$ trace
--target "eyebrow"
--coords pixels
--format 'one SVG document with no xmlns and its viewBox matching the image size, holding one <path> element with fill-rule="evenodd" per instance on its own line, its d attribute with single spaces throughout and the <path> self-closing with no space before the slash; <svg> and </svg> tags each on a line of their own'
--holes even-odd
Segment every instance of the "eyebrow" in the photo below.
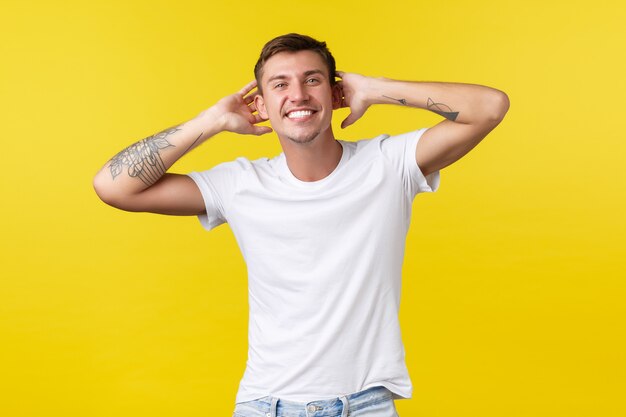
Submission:
<svg viewBox="0 0 626 417">
<path fill-rule="evenodd" d="M 323 76 L 325 76 L 324 71 L 317 69 L 313 70 L 309 70 L 307 71 L 302 74 L 306 77 L 315 74 L 319 74 Z M 267 80 L 267 84 L 275 80 L 282 79 L 286 79 L 289 77 L 286 75 L 282 74 L 278 74 L 271 77 Z"/>
</svg>

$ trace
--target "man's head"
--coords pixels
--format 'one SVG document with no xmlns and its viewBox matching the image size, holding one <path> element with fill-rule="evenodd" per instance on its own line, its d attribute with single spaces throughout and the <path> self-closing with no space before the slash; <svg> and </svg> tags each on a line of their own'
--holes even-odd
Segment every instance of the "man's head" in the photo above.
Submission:
<svg viewBox="0 0 626 417">
<path fill-rule="evenodd" d="M 308 36 L 294 33 L 290 33 L 275 38 L 266 43 L 254 68 L 254 72 L 259 91 L 262 95 L 262 81 L 264 66 L 267 61 L 273 56 L 282 52 L 290 52 L 292 53 L 305 50 L 313 51 L 319 55 L 325 63 L 328 71 L 328 78 L 333 86 L 335 83 L 336 71 L 335 60 L 327 47 L 325 42 L 318 41 Z"/>
<path fill-rule="evenodd" d="M 309 144 L 320 140 L 324 142 L 334 140 L 331 124 L 333 110 L 341 106 L 341 89 L 339 84 L 335 82 L 335 61 L 324 43 L 303 35 L 289 34 L 277 38 L 267 43 L 263 50 L 255 68 L 259 93 L 255 97 L 255 106 L 261 118 L 268 119 L 284 146 L 285 140 L 300 144 Z"/>
</svg>

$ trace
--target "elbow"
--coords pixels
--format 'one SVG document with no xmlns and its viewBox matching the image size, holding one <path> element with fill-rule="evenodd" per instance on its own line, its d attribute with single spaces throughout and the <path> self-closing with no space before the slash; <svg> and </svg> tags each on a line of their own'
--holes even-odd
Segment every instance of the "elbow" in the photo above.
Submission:
<svg viewBox="0 0 626 417">
<path fill-rule="evenodd" d="M 507 94 L 499 90 L 496 90 L 493 97 L 491 101 L 489 116 L 489 121 L 493 123 L 498 124 L 503 120 L 510 107 L 510 101 Z"/>
<path fill-rule="evenodd" d="M 120 196 L 111 186 L 111 182 L 101 174 L 103 172 L 99 172 L 93 179 L 93 187 L 95 192 L 100 199 L 102 201 L 108 205 L 122 210 L 128 210 L 124 203 L 125 199 Z"/>
<path fill-rule="evenodd" d="M 100 199 L 100 200 L 109 205 L 115 206 L 115 197 L 107 183 L 101 174 L 101 171 L 93 178 L 93 187 L 95 192 Z"/>
</svg>

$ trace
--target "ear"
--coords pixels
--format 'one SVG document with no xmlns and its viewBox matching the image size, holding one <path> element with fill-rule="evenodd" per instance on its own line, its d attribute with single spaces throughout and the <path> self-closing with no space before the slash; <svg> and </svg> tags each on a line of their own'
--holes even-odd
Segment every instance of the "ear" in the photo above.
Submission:
<svg viewBox="0 0 626 417">
<path fill-rule="evenodd" d="M 267 111 L 265 105 L 263 97 L 261 94 L 257 94 L 254 98 L 254 103 L 259 115 L 264 119 L 269 119 Z"/>
<path fill-rule="evenodd" d="M 343 97 L 343 90 L 340 82 L 336 82 L 332 87 L 332 99 L 333 111 L 342 107 Z"/>
</svg>

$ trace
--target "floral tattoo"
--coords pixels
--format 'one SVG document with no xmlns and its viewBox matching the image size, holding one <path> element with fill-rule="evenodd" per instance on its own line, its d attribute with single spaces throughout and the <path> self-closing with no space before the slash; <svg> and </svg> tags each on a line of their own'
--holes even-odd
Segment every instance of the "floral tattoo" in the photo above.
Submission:
<svg viewBox="0 0 626 417">
<path fill-rule="evenodd" d="M 110 169 L 113 180 L 127 167 L 127 172 L 130 177 L 137 178 L 149 186 L 155 183 L 165 173 L 166 168 L 160 156 L 159 150 L 175 146 L 167 141 L 166 137 L 181 129 L 173 127 L 141 140 L 123 150 L 113 157 L 110 162 Z"/>
</svg>

